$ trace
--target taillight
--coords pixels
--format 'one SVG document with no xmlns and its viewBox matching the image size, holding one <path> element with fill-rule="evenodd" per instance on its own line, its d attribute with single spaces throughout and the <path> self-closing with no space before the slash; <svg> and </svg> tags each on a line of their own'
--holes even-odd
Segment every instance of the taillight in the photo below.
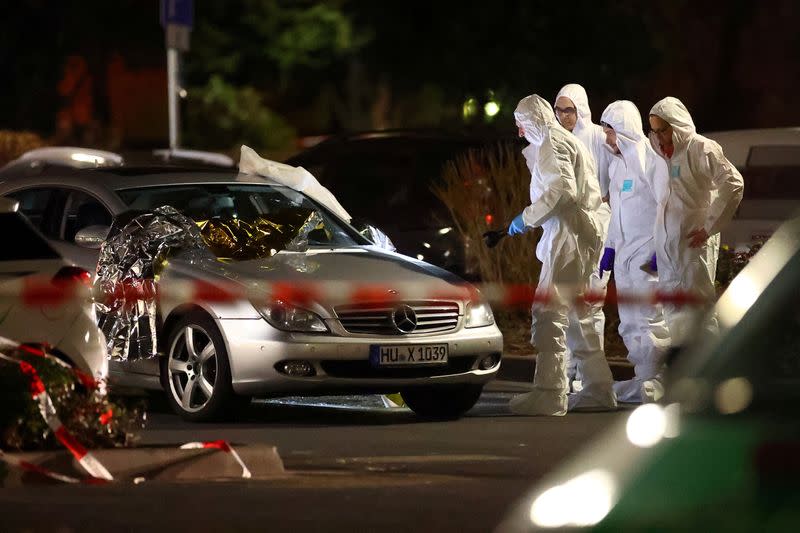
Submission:
<svg viewBox="0 0 800 533">
<path fill-rule="evenodd" d="M 58 285 L 66 285 L 76 283 L 81 283 L 90 288 L 92 284 L 92 276 L 90 272 L 82 268 L 74 266 L 64 266 L 55 275 L 52 280 L 53 284 Z"/>
</svg>

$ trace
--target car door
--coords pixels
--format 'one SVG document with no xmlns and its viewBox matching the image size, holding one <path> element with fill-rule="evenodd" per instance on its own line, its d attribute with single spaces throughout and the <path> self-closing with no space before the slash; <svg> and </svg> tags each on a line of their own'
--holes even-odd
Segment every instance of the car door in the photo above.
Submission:
<svg viewBox="0 0 800 533">
<path fill-rule="evenodd" d="M 80 230 L 92 225 L 110 225 L 112 220 L 111 212 L 96 196 L 81 190 L 59 187 L 41 186 L 16 191 L 5 195 L 20 201 L 19 209 L 47 238 L 49 242 L 66 260 L 91 272 L 95 272 L 99 250 L 81 247 L 75 243 L 75 236 Z"/>
</svg>

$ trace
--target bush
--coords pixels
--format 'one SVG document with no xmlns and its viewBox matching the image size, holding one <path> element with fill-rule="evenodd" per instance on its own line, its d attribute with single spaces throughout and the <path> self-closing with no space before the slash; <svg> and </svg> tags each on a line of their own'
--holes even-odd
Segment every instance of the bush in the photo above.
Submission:
<svg viewBox="0 0 800 533">
<path fill-rule="evenodd" d="M 19 131 L 0 130 L 0 167 L 17 158 L 27 151 L 45 146 L 45 142 L 38 134 L 24 131 Z"/>
<path fill-rule="evenodd" d="M 510 143 L 498 143 L 497 145 L 472 150 L 445 165 L 441 184 L 433 187 L 433 191 L 447 207 L 452 217 L 454 226 L 466 244 L 466 264 L 468 271 L 476 272 L 483 282 L 514 283 L 536 285 L 541 265 L 535 257 L 535 248 L 540 232 L 531 232 L 511 238 L 504 238 L 493 250 L 485 246 L 482 236 L 487 230 L 504 229 L 530 202 L 528 194 L 530 183 L 530 174 L 518 146 Z"/>
<path fill-rule="evenodd" d="M 72 370 L 40 356 L 18 350 L 10 355 L 32 365 L 42 380 L 62 423 L 78 441 L 89 449 L 107 447 L 122 447 L 132 445 L 137 438 L 136 431 L 143 427 L 145 419 L 143 407 L 137 404 L 128 405 L 109 399 L 100 385 L 87 378 L 80 379 Z M 0 360 L 0 448 L 21 450 L 36 449 L 57 449 L 61 447 L 39 411 L 38 404 L 31 397 L 29 379 L 21 370 L 18 364 Z"/>
</svg>

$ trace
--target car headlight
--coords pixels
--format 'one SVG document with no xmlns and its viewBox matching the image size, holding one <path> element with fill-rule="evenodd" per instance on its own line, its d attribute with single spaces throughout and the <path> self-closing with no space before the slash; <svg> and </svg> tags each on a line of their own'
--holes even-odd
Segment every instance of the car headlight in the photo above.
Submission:
<svg viewBox="0 0 800 533">
<path fill-rule="evenodd" d="M 484 302 L 471 302 L 466 305 L 465 312 L 466 319 L 465 324 L 465 328 L 472 328 L 488 326 L 494 324 L 494 318 L 489 304 Z"/>
<path fill-rule="evenodd" d="M 279 302 L 263 305 L 254 305 L 261 316 L 271 325 L 278 329 L 286 331 L 303 332 L 324 332 L 329 330 L 320 316 L 308 310 Z"/>
</svg>

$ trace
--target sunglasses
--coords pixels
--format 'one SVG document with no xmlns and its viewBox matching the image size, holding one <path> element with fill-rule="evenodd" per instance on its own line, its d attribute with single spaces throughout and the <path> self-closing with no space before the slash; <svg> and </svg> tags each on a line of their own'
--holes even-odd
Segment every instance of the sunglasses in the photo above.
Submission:
<svg viewBox="0 0 800 533">
<path fill-rule="evenodd" d="M 555 113 L 558 114 L 569 115 L 573 115 L 577 113 L 576 107 L 572 107 L 562 108 L 556 106 L 554 109 Z"/>
<path fill-rule="evenodd" d="M 605 128 L 608 128 L 614 130 L 614 127 L 604 121 L 600 121 L 600 125 Z"/>
</svg>

